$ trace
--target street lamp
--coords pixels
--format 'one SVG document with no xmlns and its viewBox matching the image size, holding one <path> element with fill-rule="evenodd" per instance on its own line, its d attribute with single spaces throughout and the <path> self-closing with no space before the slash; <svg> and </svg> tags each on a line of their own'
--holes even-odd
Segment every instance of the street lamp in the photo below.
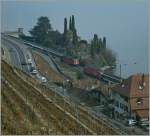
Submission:
<svg viewBox="0 0 150 136">
<path fill-rule="evenodd" d="M 120 66 L 120 79 L 121 77 L 121 71 L 122 73 L 121 68 L 121 63 Z"/>
<path fill-rule="evenodd" d="M 116 63 L 116 65 L 119 65 L 119 73 L 120 79 L 122 76 L 122 65 L 127 66 L 131 65 L 130 64 L 122 63 Z M 133 63 L 132 64 L 136 65 L 134 64 L 138 64 L 135 62 Z"/>
</svg>

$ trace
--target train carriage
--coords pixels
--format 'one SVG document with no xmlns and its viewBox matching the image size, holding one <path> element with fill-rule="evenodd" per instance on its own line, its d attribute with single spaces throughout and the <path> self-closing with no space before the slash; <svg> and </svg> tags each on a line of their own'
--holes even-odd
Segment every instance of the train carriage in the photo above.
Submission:
<svg viewBox="0 0 150 136">
<path fill-rule="evenodd" d="M 80 64 L 80 63 L 78 58 L 74 58 L 66 56 L 65 55 L 62 59 L 62 61 L 68 64 L 73 65 L 75 66 Z"/>
<path fill-rule="evenodd" d="M 96 78 L 100 79 L 101 77 L 100 71 L 98 69 L 91 67 L 85 67 L 83 71 L 84 73 L 90 76 L 96 77 Z"/>
</svg>

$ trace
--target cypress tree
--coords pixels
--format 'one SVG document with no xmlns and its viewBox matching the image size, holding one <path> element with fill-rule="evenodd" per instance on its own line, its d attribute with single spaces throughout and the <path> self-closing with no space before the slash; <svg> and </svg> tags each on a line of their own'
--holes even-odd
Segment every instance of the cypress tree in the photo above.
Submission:
<svg viewBox="0 0 150 136">
<path fill-rule="evenodd" d="M 98 53 L 98 45 L 99 47 L 98 42 L 98 35 L 96 34 L 94 34 L 93 42 L 94 46 L 94 52 L 97 53 Z"/>
<path fill-rule="evenodd" d="M 103 48 L 106 49 L 106 37 L 103 37 Z"/>
<path fill-rule="evenodd" d="M 66 34 L 67 30 L 67 18 L 64 18 L 64 34 Z"/>
<path fill-rule="evenodd" d="M 65 47 L 68 43 L 67 34 L 67 18 L 64 18 L 64 29 L 63 40 L 63 44 Z"/>
<path fill-rule="evenodd" d="M 72 26 L 71 24 L 72 28 L 72 31 L 76 30 L 75 29 L 75 22 L 74 15 L 72 15 Z"/>
<path fill-rule="evenodd" d="M 95 54 L 94 47 L 94 40 L 92 40 L 91 43 L 91 49 L 90 50 L 91 56 L 93 59 Z"/>
<path fill-rule="evenodd" d="M 96 34 L 94 34 L 94 41 L 96 42 L 98 39 L 98 35 Z"/>
<path fill-rule="evenodd" d="M 71 17 L 70 15 L 69 26 L 69 30 L 72 30 L 72 22 Z"/>
<path fill-rule="evenodd" d="M 77 36 L 77 34 L 76 29 L 74 29 L 73 34 L 73 44 L 75 44 L 76 45 L 78 41 Z"/>
<path fill-rule="evenodd" d="M 97 53 L 100 53 L 100 51 L 102 47 L 102 42 L 100 37 L 97 42 L 97 50 L 96 48 Z"/>
</svg>

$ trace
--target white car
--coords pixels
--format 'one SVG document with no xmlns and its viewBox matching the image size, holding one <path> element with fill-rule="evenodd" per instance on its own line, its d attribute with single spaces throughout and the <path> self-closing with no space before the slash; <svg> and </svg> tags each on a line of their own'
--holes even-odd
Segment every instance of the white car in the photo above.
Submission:
<svg viewBox="0 0 150 136">
<path fill-rule="evenodd" d="M 46 77 L 41 77 L 41 79 L 43 83 L 47 82 L 47 81 Z"/>
<path fill-rule="evenodd" d="M 133 119 L 128 119 L 127 123 L 128 123 L 129 126 L 133 126 L 137 124 L 137 121 Z"/>
<path fill-rule="evenodd" d="M 35 69 L 34 69 L 30 72 L 35 75 L 37 74 L 37 70 Z"/>
<path fill-rule="evenodd" d="M 28 59 L 28 63 L 31 64 L 32 64 L 32 60 L 30 59 Z"/>
</svg>

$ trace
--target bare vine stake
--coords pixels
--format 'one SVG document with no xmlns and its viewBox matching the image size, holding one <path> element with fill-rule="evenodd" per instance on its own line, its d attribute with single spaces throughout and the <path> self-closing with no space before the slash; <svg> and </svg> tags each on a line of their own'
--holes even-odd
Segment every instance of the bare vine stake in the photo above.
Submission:
<svg viewBox="0 0 150 136">
<path fill-rule="evenodd" d="M 29 128 L 27 121 L 27 118 L 25 118 L 25 123 L 28 127 Z M 27 116 L 28 118 L 28 114 L 27 105 L 25 109 L 26 111 Z M 26 96 L 26 105 L 27 103 L 27 94 Z"/>
<path fill-rule="evenodd" d="M 54 93 L 55 93 L 54 99 L 55 98 L 54 102 L 56 102 L 56 89 Z"/>
<path fill-rule="evenodd" d="M 65 100 L 64 91 L 64 87 L 63 89 L 63 104 L 64 110 L 64 114 L 62 114 L 61 126 L 62 128 L 64 120 L 65 114 Z"/>
<path fill-rule="evenodd" d="M 16 136 L 17 134 L 17 122 L 15 122 L 15 126 Z"/>
<path fill-rule="evenodd" d="M 78 122 L 79 120 L 79 118 L 78 107 L 76 103 L 76 115 Z M 79 126 L 79 131 L 80 129 L 80 124 Z"/>
</svg>

